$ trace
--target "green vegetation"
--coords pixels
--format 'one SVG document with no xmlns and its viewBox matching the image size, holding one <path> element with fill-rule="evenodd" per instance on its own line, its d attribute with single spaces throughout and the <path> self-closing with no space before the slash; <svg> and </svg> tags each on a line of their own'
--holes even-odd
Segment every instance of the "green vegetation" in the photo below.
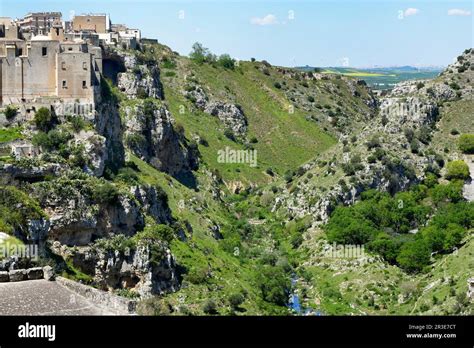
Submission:
<svg viewBox="0 0 474 348">
<path fill-rule="evenodd" d="M 29 220 L 40 219 L 46 217 L 46 215 L 42 210 L 37 202 L 31 198 L 25 193 L 17 188 L 12 186 L 0 186 L 0 231 L 8 233 L 12 233 L 15 231 L 22 231 L 25 225 L 27 225 Z M 15 206 L 15 210 L 11 208 Z"/>
<path fill-rule="evenodd" d="M 367 191 L 362 194 L 362 201 L 350 207 L 338 207 L 332 215 L 325 229 L 329 241 L 343 244 L 366 244 L 368 249 L 379 254 L 390 263 L 398 265 L 408 272 L 419 272 L 430 263 L 430 256 L 432 252 L 449 252 L 461 242 L 474 221 L 474 204 L 462 201 L 462 184 L 454 182 L 447 185 L 437 185 L 430 189 L 422 185 L 414 187 L 411 191 L 398 193 L 392 197 L 387 194 L 374 191 Z M 433 216 L 428 220 L 429 215 Z M 412 231 L 417 233 L 408 233 Z"/>
<path fill-rule="evenodd" d="M 4 128 L 0 129 L 0 143 L 8 142 L 16 140 L 21 139 L 23 138 L 22 133 L 21 134 L 22 129 L 17 127 L 13 127 L 9 128 Z"/>
<path fill-rule="evenodd" d="M 462 134 L 459 139 L 459 150 L 466 154 L 474 154 L 474 134 Z"/>
<path fill-rule="evenodd" d="M 449 180 L 467 180 L 470 176 L 469 168 L 468 166 L 464 161 L 460 160 L 456 160 L 456 161 L 449 162 L 447 165 L 447 171 L 446 178 Z"/>
<path fill-rule="evenodd" d="M 41 107 L 35 114 L 34 118 L 34 122 L 37 128 L 42 131 L 44 132 L 48 132 L 53 126 L 53 118 L 50 110 L 44 107 Z"/>
<path fill-rule="evenodd" d="M 10 121 L 17 115 L 18 109 L 16 107 L 9 105 L 5 110 L 5 115 L 6 119 Z"/>
</svg>

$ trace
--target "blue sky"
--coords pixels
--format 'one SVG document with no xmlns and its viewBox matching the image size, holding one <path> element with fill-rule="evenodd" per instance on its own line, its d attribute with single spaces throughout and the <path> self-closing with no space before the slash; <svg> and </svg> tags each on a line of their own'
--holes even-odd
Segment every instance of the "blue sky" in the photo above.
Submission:
<svg viewBox="0 0 474 348">
<path fill-rule="evenodd" d="M 448 0 L 438 1 L 416 0 L 412 1 L 396 0 L 186 0 L 74 0 L 0 0 L 0 16 L 20 17 L 31 11 L 61 11 L 67 20 L 72 10 L 77 14 L 88 12 L 109 13 L 113 22 L 141 28 L 145 37 L 155 38 L 182 54 L 188 54 L 194 42 L 199 41 L 216 54 L 227 53 L 238 59 L 265 59 L 273 64 L 287 66 L 303 65 L 322 66 L 336 66 L 347 65 L 359 67 L 374 66 L 413 65 L 420 66 L 447 65 L 466 48 L 473 47 L 473 5 L 471 0 Z"/>
</svg>

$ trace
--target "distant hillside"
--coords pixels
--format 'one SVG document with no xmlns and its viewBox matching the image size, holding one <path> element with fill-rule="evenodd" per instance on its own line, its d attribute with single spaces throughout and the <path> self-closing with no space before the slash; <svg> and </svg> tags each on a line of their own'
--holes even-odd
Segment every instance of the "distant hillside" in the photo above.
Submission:
<svg viewBox="0 0 474 348">
<path fill-rule="evenodd" d="M 334 74 L 341 74 L 347 76 L 351 76 L 365 80 L 369 86 L 375 89 L 391 89 L 396 84 L 404 81 L 418 79 L 432 79 L 438 76 L 442 72 L 442 68 L 436 67 L 423 67 L 419 68 L 410 66 L 403 66 L 399 67 L 379 67 L 367 69 L 361 68 L 330 67 L 320 68 L 323 73 Z M 296 68 L 305 71 L 312 71 L 316 68 L 308 66 Z"/>
</svg>

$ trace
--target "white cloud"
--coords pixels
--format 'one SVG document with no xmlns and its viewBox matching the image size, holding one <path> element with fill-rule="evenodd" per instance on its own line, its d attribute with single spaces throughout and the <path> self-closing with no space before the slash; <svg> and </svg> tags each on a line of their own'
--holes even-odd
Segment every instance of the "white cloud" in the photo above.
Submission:
<svg viewBox="0 0 474 348">
<path fill-rule="evenodd" d="M 278 21 L 276 16 L 272 14 L 269 14 L 263 17 L 254 17 L 251 19 L 251 23 L 257 25 L 263 26 L 267 25 L 271 25 L 278 24 Z"/>
<path fill-rule="evenodd" d="M 413 8 L 407 8 L 404 12 L 404 17 L 412 16 L 417 14 L 421 11 L 419 9 Z"/>
<path fill-rule="evenodd" d="M 449 10 L 448 11 L 448 15 L 451 16 L 471 16 L 471 11 L 459 9 L 451 9 Z"/>
</svg>

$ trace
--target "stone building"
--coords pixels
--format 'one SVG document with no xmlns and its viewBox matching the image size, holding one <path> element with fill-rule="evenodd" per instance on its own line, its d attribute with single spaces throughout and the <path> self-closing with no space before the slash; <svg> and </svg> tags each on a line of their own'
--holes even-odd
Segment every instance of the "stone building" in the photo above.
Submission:
<svg viewBox="0 0 474 348">
<path fill-rule="evenodd" d="M 62 28 L 62 24 L 61 20 L 62 16 L 61 12 L 36 12 L 27 14 L 24 18 L 18 21 L 18 24 L 22 33 L 30 33 L 34 35 L 46 35 L 53 28 Z"/>
<path fill-rule="evenodd" d="M 52 104 L 56 98 L 64 102 L 71 101 L 95 105 L 95 97 L 100 85 L 100 75 L 102 71 L 102 51 L 100 47 L 89 45 L 84 40 L 66 41 L 63 30 L 58 28 L 52 28 L 48 35 L 37 35 L 28 40 L 24 40 L 19 37 L 14 38 L 8 37 L 0 37 L 0 106 L 13 104 L 20 105 L 39 103 L 46 98 L 46 103 Z"/>
<path fill-rule="evenodd" d="M 75 16 L 73 20 L 72 27 L 73 31 L 77 32 L 84 31 L 92 31 L 96 33 L 106 33 L 110 31 L 111 27 L 110 19 L 108 15 L 104 14 L 88 14 L 84 15 L 79 15 Z"/>
</svg>

